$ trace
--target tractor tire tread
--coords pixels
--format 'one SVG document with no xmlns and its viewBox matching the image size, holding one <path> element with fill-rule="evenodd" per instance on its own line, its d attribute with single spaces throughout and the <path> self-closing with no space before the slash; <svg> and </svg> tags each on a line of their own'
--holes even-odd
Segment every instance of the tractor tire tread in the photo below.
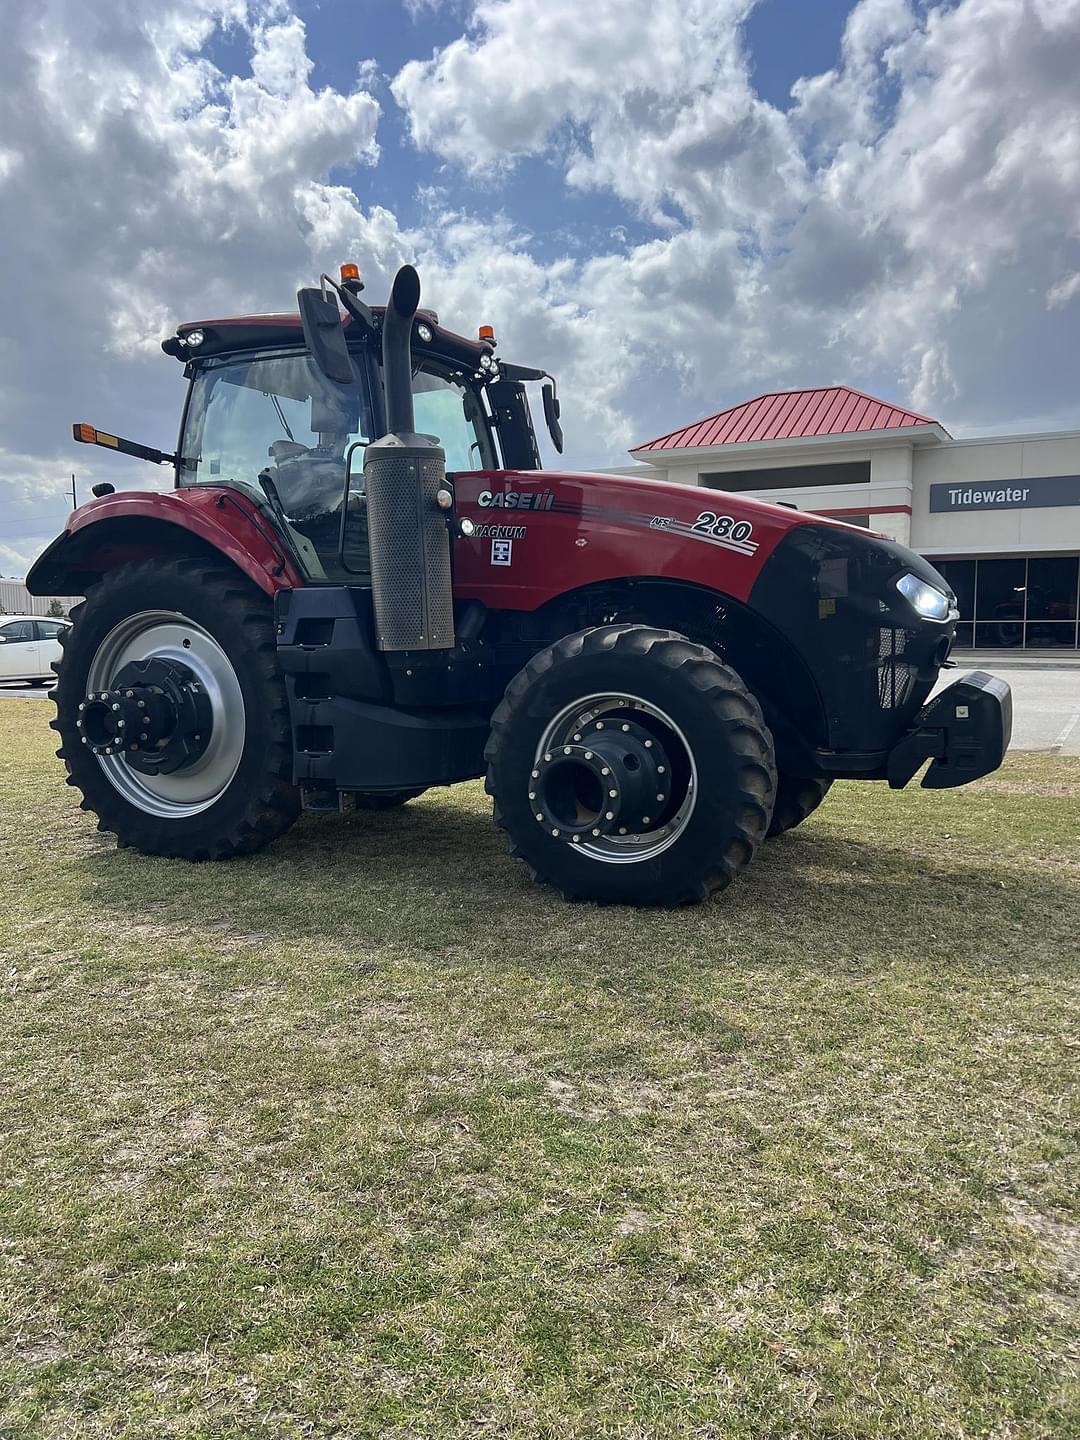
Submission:
<svg viewBox="0 0 1080 1440">
<path fill-rule="evenodd" d="M 159 837 L 149 844 L 132 838 L 131 814 L 139 815 L 117 792 L 103 786 L 99 799 L 81 798 L 80 809 L 98 814 L 98 830 L 116 835 L 118 848 L 134 848 L 160 856 L 198 861 L 223 859 L 259 850 L 289 828 L 299 812 L 299 796 L 291 783 L 292 763 L 291 726 L 284 686 L 276 660 L 276 648 L 267 598 L 251 584 L 238 583 L 236 572 L 226 564 L 189 556 L 172 560 L 135 562 L 108 573 L 88 590 L 87 599 L 71 609 L 70 617 L 77 622 L 58 636 L 63 652 L 78 633 L 77 618 L 89 603 L 102 603 L 119 586 L 142 583 L 147 593 L 166 576 L 189 579 L 197 574 L 201 592 L 214 591 L 217 602 L 239 620 L 242 628 L 257 637 L 249 648 L 270 698 L 265 710 L 271 737 L 264 753 L 260 781 L 246 794 L 241 814 L 233 823 L 202 842 L 173 842 Z M 60 659 L 52 665 L 58 679 L 52 695 L 56 710 L 50 726 L 64 736 L 63 709 L 78 700 L 67 695 L 64 653 Z M 80 788 L 80 780 L 73 772 L 73 760 L 62 743 L 56 754 L 65 761 L 67 783 Z"/>
<path fill-rule="evenodd" d="M 493 821 L 508 836 L 510 856 L 524 859 L 534 882 L 555 888 L 567 902 L 588 898 L 523 856 L 508 827 L 498 796 L 493 766 L 511 724 L 536 684 L 556 665 L 583 656 L 613 653 L 641 660 L 647 657 L 673 672 L 681 672 L 702 695 L 714 720 L 732 743 L 737 737 L 741 779 L 738 796 L 739 818 L 721 856 L 702 873 L 665 897 L 661 903 L 670 907 L 701 901 L 727 887 L 752 859 L 769 828 L 776 777 L 772 741 L 759 704 L 735 671 L 705 647 L 672 630 L 642 625 L 624 624 L 600 627 L 565 636 L 531 658 L 510 683 L 492 717 L 485 755 L 487 770 L 484 789 L 493 797 Z"/>
</svg>

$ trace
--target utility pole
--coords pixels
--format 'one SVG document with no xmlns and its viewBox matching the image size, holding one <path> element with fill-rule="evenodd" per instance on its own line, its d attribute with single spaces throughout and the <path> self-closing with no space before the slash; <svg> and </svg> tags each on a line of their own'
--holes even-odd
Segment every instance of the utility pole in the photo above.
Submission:
<svg viewBox="0 0 1080 1440">
<path fill-rule="evenodd" d="M 74 473 L 71 474 L 71 489 L 72 507 L 74 511 L 78 506 L 76 486 L 76 477 Z"/>
</svg>

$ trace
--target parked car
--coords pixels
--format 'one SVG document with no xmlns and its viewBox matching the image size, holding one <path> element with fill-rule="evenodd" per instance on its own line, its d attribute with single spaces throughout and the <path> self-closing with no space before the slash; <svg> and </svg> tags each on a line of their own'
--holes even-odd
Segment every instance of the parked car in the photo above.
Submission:
<svg viewBox="0 0 1080 1440">
<path fill-rule="evenodd" d="M 60 634 L 71 626 L 69 620 L 20 616 L 0 616 L 0 682 L 21 681 L 36 683 L 46 680 L 52 682 L 55 678 L 51 665 L 61 657 Z"/>
</svg>

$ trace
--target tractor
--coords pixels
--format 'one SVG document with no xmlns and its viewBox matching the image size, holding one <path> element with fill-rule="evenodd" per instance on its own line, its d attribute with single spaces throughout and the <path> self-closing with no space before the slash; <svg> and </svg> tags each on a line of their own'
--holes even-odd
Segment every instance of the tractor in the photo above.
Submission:
<svg viewBox="0 0 1080 1440">
<path fill-rule="evenodd" d="M 68 779 L 103 829 L 143 854 L 206 861 L 255 852 L 284 833 L 302 811 L 394 810 L 431 788 L 483 777 L 511 853 L 569 900 L 671 906 L 701 900 L 731 883 L 765 841 L 802 823 L 839 778 L 941 787 L 974 781 L 1000 765 L 1012 730 L 1009 686 L 979 670 L 929 698 L 952 645 L 958 608 L 947 582 L 922 558 L 900 544 L 842 522 L 740 495 L 626 476 L 542 470 L 528 396 L 537 383 L 552 445 L 562 453 L 559 393 L 550 374 L 501 359 L 490 327 L 466 339 L 421 308 L 417 271 L 403 266 L 383 307 L 367 304 L 355 266 L 298 292 L 298 311 L 183 323 L 161 348 L 181 363 L 188 384 L 175 454 L 76 424 L 75 438 L 174 469 L 174 489 L 120 492 L 102 482 L 31 568 L 32 594 L 81 594 L 57 669 L 55 720 Z"/>
</svg>

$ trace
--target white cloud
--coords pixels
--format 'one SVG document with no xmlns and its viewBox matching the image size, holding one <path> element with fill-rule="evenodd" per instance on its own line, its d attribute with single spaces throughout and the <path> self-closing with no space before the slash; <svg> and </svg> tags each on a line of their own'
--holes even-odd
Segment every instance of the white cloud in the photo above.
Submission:
<svg viewBox="0 0 1080 1440">
<path fill-rule="evenodd" d="M 472 174 L 485 175 L 533 154 L 562 165 L 568 185 L 603 187 L 650 217 L 674 216 L 671 236 L 587 262 L 567 283 L 562 298 L 593 313 L 596 366 L 610 343 L 623 381 L 661 366 L 676 372 L 686 392 L 676 400 L 669 373 L 664 383 L 668 419 L 737 397 L 756 386 L 848 381 L 880 386 L 963 425 L 1004 428 L 1053 412 L 1077 423 L 1073 387 L 1078 338 L 1057 318 L 1080 254 L 1080 0 L 968 0 L 918 9 L 906 0 L 861 0 L 849 15 L 835 69 L 795 84 L 793 109 L 783 114 L 754 95 L 737 27 L 749 5 L 648 0 L 548 0 L 541 13 L 525 0 L 496 0 L 477 7 L 474 28 L 431 58 L 406 65 L 392 86 L 417 143 Z"/>
<path fill-rule="evenodd" d="M 348 94 L 317 86 L 303 25 L 281 0 L 9 0 L 0 69 L 0 444 L 0 545 L 27 560 L 42 537 L 9 519 L 33 506 L 28 477 L 60 487 L 73 465 L 89 479 L 95 456 L 67 441 L 71 419 L 86 419 L 171 448 L 181 391 L 178 369 L 156 347 L 178 319 L 287 306 L 295 287 L 346 257 L 358 260 L 376 298 L 403 259 L 420 263 L 426 301 L 460 329 L 495 323 L 505 354 L 552 369 L 561 378 L 569 457 L 591 464 L 619 462 L 627 444 L 766 387 L 845 380 L 937 412 L 954 430 L 1080 423 L 1073 380 L 1080 354 L 1073 300 L 1080 291 L 1080 0 L 966 0 L 926 7 L 911 0 L 862 0 L 853 7 L 833 69 L 797 82 L 787 111 L 757 96 L 740 25 L 754 0 L 496 0 L 442 5 L 441 20 L 462 14 L 463 34 L 429 58 L 408 63 L 392 82 L 415 144 L 430 159 L 421 221 L 409 230 L 386 204 L 368 203 L 365 176 L 399 162 L 376 98 L 379 56 L 355 55 Z M 500 206 L 500 181 L 515 165 L 540 159 L 553 199 L 550 232 L 540 241 Z M 559 258 L 551 240 L 571 219 L 556 212 L 560 185 L 581 214 L 597 196 L 618 213 L 607 242 Z M 225 75 L 209 60 L 208 44 L 223 33 L 248 51 L 251 74 Z M 462 204 L 461 177 L 488 186 L 483 215 Z M 146 473 L 110 465 L 113 483 L 146 483 Z M 414 34 L 420 48 L 429 7 L 420 0 Z"/>
<path fill-rule="evenodd" d="M 394 219 L 383 209 L 364 210 L 354 192 L 332 182 L 334 170 L 376 164 L 379 104 L 360 82 L 350 94 L 312 87 L 303 24 L 276 0 L 187 0 L 145 7 L 123 0 L 19 0 L 0 61 L 1 206 L 0 273 L 5 292 L 0 317 L 0 437 L 19 452 L 61 456 L 61 470 L 90 474 L 91 454 L 66 442 L 72 419 L 86 419 L 171 449 L 182 392 L 178 366 L 160 354 L 159 343 L 183 317 L 286 307 L 298 284 L 347 253 L 383 282 L 404 254 Z M 218 27 L 229 27 L 249 45 L 251 76 L 224 76 L 201 52 Z M 32 555 L 29 538 L 14 542 L 9 500 L 19 477 L 0 466 L 0 533 L 24 559 Z M 110 477 L 120 484 L 147 483 L 137 467 L 114 467 Z"/>
</svg>

